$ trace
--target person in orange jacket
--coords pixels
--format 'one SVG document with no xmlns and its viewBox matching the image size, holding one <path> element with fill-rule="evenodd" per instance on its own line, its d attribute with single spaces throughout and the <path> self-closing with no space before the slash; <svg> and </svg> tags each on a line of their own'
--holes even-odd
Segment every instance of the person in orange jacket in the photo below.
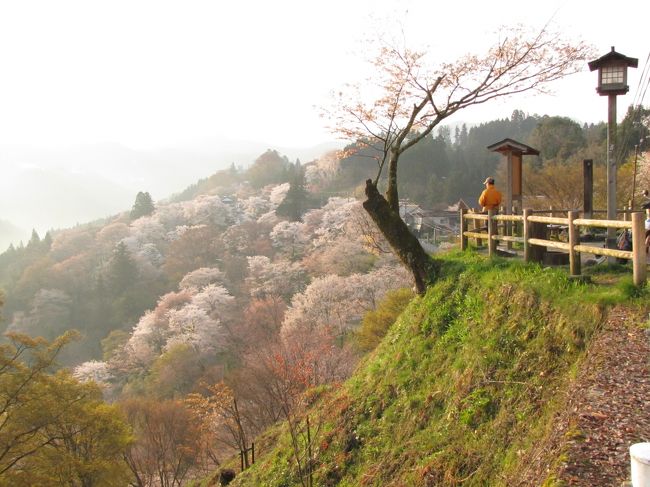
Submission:
<svg viewBox="0 0 650 487">
<path fill-rule="evenodd" d="M 484 212 L 488 211 L 490 209 L 494 209 L 498 211 L 500 205 L 502 201 L 502 193 L 494 187 L 495 182 L 493 177 L 488 177 L 484 182 L 486 188 L 481 194 L 478 200 L 479 204 L 482 208 Z"/>
</svg>

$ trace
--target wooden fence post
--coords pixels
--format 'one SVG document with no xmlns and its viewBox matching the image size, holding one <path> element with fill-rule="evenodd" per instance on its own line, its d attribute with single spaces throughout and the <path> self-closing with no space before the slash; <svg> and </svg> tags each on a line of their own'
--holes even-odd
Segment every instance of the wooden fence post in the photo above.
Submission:
<svg viewBox="0 0 650 487">
<path fill-rule="evenodd" d="M 531 258 L 531 248 L 527 240 L 530 238 L 530 223 L 528 222 L 528 218 L 532 213 L 531 209 L 527 208 L 523 210 L 523 244 L 524 262 L 530 262 Z"/>
<path fill-rule="evenodd" d="M 467 213 L 467 209 L 463 208 L 460 211 L 460 232 L 461 250 L 464 251 L 468 248 L 468 237 L 464 235 L 467 230 L 467 220 L 464 215 Z"/>
<path fill-rule="evenodd" d="M 632 213 L 632 226 L 633 262 L 633 281 L 636 286 L 641 286 L 645 284 L 647 272 L 646 265 L 645 240 L 645 235 L 644 216 L 643 212 Z"/>
<path fill-rule="evenodd" d="M 529 232 L 528 234 L 529 238 L 548 239 L 547 232 L 547 228 L 545 224 L 536 222 L 529 222 Z M 543 262 L 546 251 L 545 247 L 536 246 L 532 246 L 529 251 L 530 257 L 530 261 L 535 262 L 541 263 Z"/>
<path fill-rule="evenodd" d="M 580 253 L 575 250 L 575 246 L 579 244 L 580 239 L 579 234 L 579 229 L 574 225 L 574 221 L 578 216 L 578 211 L 568 211 L 568 224 L 569 246 L 570 246 L 569 253 L 570 276 L 581 276 L 581 258 Z"/>
<path fill-rule="evenodd" d="M 482 225 L 482 220 L 473 220 L 473 231 L 479 233 L 481 229 Z M 483 239 L 476 238 L 476 243 L 477 247 L 482 247 L 483 243 Z M 474 211 L 475 214 L 478 211 Z"/>
<path fill-rule="evenodd" d="M 488 253 L 490 257 L 496 256 L 497 242 L 498 241 L 492 238 L 497 235 L 497 229 L 496 220 L 494 220 L 495 210 L 490 208 L 488 211 L 488 218 L 487 222 L 488 232 Z"/>
<path fill-rule="evenodd" d="M 583 162 L 583 176 L 584 182 L 583 197 L 584 195 L 583 204 L 583 218 L 588 219 L 593 218 L 593 160 L 589 159 L 585 159 Z"/>
<path fill-rule="evenodd" d="M 514 236 L 515 234 L 515 223 L 510 221 L 506 221 L 508 222 L 505 222 L 504 231 L 504 235 L 510 236 Z M 511 241 L 506 241 L 506 247 L 508 250 L 512 250 L 513 246 Z M 509 214 L 516 214 L 516 209 L 513 205 Z M 498 234 L 498 229 L 497 232 Z"/>
</svg>

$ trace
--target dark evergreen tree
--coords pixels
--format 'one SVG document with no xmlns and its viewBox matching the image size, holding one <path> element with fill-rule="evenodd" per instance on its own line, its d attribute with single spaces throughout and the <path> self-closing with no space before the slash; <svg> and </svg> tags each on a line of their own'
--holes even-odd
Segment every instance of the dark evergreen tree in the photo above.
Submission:
<svg viewBox="0 0 650 487">
<path fill-rule="evenodd" d="M 133 220 L 140 218 L 140 217 L 149 215 L 153 213 L 155 209 L 152 198 L 148 192 L 138 192 L 135 202 L 133 206 L 129 217 Z"/>
<path fill-rule="evenodd" d="M 529 137 L 528 143 L 535 148 L 539 150 L 542 161 L 553 160 L 557 162 L 566 162 L 571 156 L 575 154 L 586 145 L 585 135 L 580 125 L 574 121 L 568 118 L 555 116 L 551 117 L 545 115 L 540 121 Z"/>
<path fill-rule="evenodd" d="M 287 194 L 276 210 L 277 215 L 286 217 L 293 221 L 297 221 L 301 220 L 303 214 L 308 210 L 315 207 L 314 200 L 310 195 L 305 186 L 305 178 L 304 171 L 298 159 L 295 164 L 291 166 L 290 172 L 292 173 L 289 190 Z"/>
<path fill-rule="evenodd" d="M 149 307 L 156 301 L 151 295 L 158 291 L 155 286 L 141 281 L 136 264 L 124 243 L 120 242 L 117 246 L 109 263 L 104 283 L 98 281 L 98 285 L 105 285 L 111 301 L 111 322 L 116 326 L 128 327 Z"/>
<path fill-rule="evenodd" d="M 138 275 L 136 264 L 129 252 L 124 242 L 120 242 L 116 247 L 109 263 L 106 279 L 109 291 L 113 297 L 120 296 L 127 292 L 136 282 Z"/>
<path fill-rule="evenodd" d="M 42 248 L 46 251 L 48 251 L 51 249 L 52 241 L 52 237 L 50 232 L 48 231 L 42 240 L 41 243 Z"/>
<path fill-rule="evenodd" d="M 29 242 L 28 240 L 27 248 L 32 249 L 36 249 L 40 247 L 40 245 L 41 241 L 39 236 L 35 229 L 33 229 L 32 232 L 31 236 Z"/>
<path fill-rule="evenodd" d="M 463 122 L 462 127 L 459 136 L 459 145 L 463 146 L 468 144 L 468 132 L 467 125 Z"/>
</svg>

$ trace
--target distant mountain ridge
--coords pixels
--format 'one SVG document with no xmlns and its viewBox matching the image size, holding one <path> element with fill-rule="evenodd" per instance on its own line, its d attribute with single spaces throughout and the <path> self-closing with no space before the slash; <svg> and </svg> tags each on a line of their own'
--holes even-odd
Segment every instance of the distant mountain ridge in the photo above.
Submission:
<svg viewBox="0 0 650 487">
<path fill-rule="evenodd" d="M 247 167 L 271 145 L 262 142 L 229 140 L 216 137 L 193 145 L 155 150 L 136 150 L 117 143 L 90 144 L 49 150 L 22 146 L 0 146 L 0 164 L 3 168 L 3 177 L 0 181 L 0 218 L 12 223 L 17 230 L 0 229 L 0 249 L 29 237 L 32 227 L 42 235 L 49 229 L 69 227 L 127 210 L 131 207 L 138 191 L 148 191 L 155 200 L 161 200 L 181 191 L 191 184 L 233 164 L 239 167 Z M 311 160 L 338 145 L 334 143 L 325 143 L 313 147 L 276 149 L 291 159 Z"/>
</svg>

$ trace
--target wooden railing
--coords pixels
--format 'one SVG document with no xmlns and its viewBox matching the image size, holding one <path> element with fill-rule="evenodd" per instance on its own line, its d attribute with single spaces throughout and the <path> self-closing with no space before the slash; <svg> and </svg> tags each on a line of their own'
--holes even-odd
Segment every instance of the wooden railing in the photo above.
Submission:
<svg viewBox="0 0 650 487">
<path fill-rule="evenodd" d="M 486 213 L 469 213 L 464 208 L 460 214 L 461 228 L 461 249 L 465 250 L 468 246 L 468 238 L 476 239 L 478 243 L 487 239 L 489 256 L 496 255 L 498 242 L 505 242 L 508 248 L 512 248 L 512 243 L 520 243 L 523 247 L 523 257 L 525 261 L 541 261 L 546 248 L 558 249 L 568 253 L 570 273 L 573 276 L 581 276 L 581 262 L 580 253 L 586 253 L 631 260 L 633 265 L 633 280 L 635 285 L 639 286 L 645 283 L 647 274 L 646 263 L 644 213 L 640 212 L 631 212 L 631 221 L 589 219 L 579 218 L 579 211 L 568 211 L 566 218 L 535 215 L 531 209 L 525 209 L 522 215 L 500 215 L 491 210 Z M 614 249 L 582 244 L 580 240 L 580 227 L 593 227 L 623 229 L 632 229 L 632 251 Z M 568 236 L 568 242 L 547 239 L 548 225 L 555 225 L 566 229 Z M 500 234 L 497 230 L 500 221 L 505 231 Z M 474 228 L 469 230 L 469 221 L 474 221 Z M 519 225 L 520 232 L 513 232 L 513 227 Z"/>
</svg>

